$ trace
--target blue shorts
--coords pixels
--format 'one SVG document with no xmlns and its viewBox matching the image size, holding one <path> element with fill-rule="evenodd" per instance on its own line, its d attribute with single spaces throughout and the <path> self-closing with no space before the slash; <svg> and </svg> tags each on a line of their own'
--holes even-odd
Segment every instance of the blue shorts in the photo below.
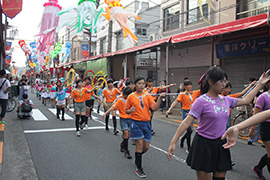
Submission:
<svg viewBox="0 0 270 180">
<path fill-rule="evenodd" d="M 130 131 L 131 127 L 131 123 L 130 119 L 128 119 L 120 118 L 120 122 L 121 130 L 123 131 L 127 130 Z"/>
<path fill-rule="evenodd" d="M 188 115 L 190 111 L 191 110 L 188 110 L 182 109 L 182 120 L 183 122 Z M 195 122 L 192 122 L 192 126 L 193 124 Z"/>
<path fill-rule="evenodd" d="M 151 135 L 151 133 L 152 129 L 150 123 L 150 121 L 141 121 L 131 120 L 131 137 L 129 137 L 133 140 L 145 139 L 144 140 L 144 141 L 151 142 L 152 133 Z"/>
</svg>

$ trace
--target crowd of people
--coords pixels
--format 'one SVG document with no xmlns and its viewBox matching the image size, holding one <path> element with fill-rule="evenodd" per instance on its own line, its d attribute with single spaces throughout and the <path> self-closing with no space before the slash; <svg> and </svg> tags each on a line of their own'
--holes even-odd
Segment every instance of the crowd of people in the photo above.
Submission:
<svg viewBox="0 0 270 180">
<path fill-rule="evenodd" d="M 176 143 L 180 137 L 180 147 L 183 148 L 185 140 L 187 141 L 187 164 L 196 171 L 197 179 L 202 180 L 225 180 L 226 172 L 232 169 L 233 164 L 230 153 L 229 148 L 236 144 L 238 130 L 255 124 L 260 121 L 253 122 L 249 120 L 238 125 L 230 128 L 230 120 L 231 110 L 237 106 L 249 105 L 254 101 L 255 107 L 254 114 L 261 119 L 267 119 L 269 114 L 259 115 L 261 111 L 267 111 L 270 107 L 269 101 L 270 95 L 270 90 L 264 87 L 266 85 L 270 86 L 270 79 L 269 75 L 264 73 L 258 81 L 252 81 L 242 92 L 231 94 L 232 85 L 228 81 L 228 76 L 220 67 L 211 67 L 201 78 L 198 83 L 200 86 L 200 90 L 193 90 L 193 83 L 186 77 L 179 89 L 178 98 L 166 108 L 166 101 L 170 100 L 165 96 L 171 96 L 170 88 L 176 84 L 167 85 L 165 80 L 160 87 L 154 87 L 152 78 L 137 77 L 134 81 L 128 79 L 121 83 L 116 83 L 111 79 L 107 79 L 107 83 L 95 82 L 95 88 L 91 85 L 92 80 L 90 76 L 83 79 L 78 78 L 72 83 L 67 83 L 71 80 L 62 78 L 57 80 L 42 81 L 38 75 L 35 81 L 31 84 L 24 75 L 19 82 L 20 89 L 18 113 L 19 117 L 30 116 L 33 108 L 33 102 L 28 99 L 26 85 L 31 85 L 32 91 L 35 90 L 37 96 L 45 107 L 50 102 L 50 106 L 56 108 L 56 115 L 58 119 L 65 120 L 65 112 L 70 110 L 73 104 L 75 118 L 76 136 L 81 137 L 80 131 L 88 128 L 88 120 L 92 118 L 92 113 L 94 106 L 94 101 L 98 102 L 97 114 L 103 105 L 105 113 L 101 116 L 105 121 L 105 130 L 109 132 L 109 123 L 110 115 L 112 112 L 113 130 L 113 134 L 118 135 L 116 111 L 119 111 L 120 123 L 121 130 L 123 133 L 120 145 L 120 151 L 124 153 L 124 157 L 128 159 L 132 159 L 129 149 L 128 144 L 129 139 L 133 140 L 135 145 L 135 160 L 136 168 L 135 173 L 142 178 L 146 177 L 142 165 L 143 155 L 148 151 L 152 137 L 155 133 L 152 122 L 154 112 L 158 110 L 162 112 L 166 110 L 166 117 L 170 115 L 173 108 L 179 103 L 181 103 L 181 112 L 183 121 L 179 126 L 170 144 L 167 155 L 170 160 L 176 148 Z M 261 159 L 258 164 L 252 168 L 259 179 L 265 179 L 262 173 L 262 168 L 267 166 L 270 173 L 270 161 L 269 124 L 270 120 L 267 120 L 260 124 L 261 137 L 267 152 Z M 1 118 L 5 116 L 4 103 L 11 84 L 5 78 L 4 71 L 0 71 L 0 102 L 2 109 Z M 191 135 L 193 131 L 193 123 L 196 118 L 198 121 L 198 126 L 193 140 L 191 144 Z M 249 137 L 254 138 L 256 129 L 256 126 L 252 126 Z M 263 87 L 267 91 L 258 94 Z M 228 141 L 224 138 L 228 135 Z"/>
</svg>

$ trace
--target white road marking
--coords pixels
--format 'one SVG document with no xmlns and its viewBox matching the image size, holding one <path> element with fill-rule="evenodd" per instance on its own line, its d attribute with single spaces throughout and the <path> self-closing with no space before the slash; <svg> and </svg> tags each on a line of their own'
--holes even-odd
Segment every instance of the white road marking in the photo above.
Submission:
<svg viewBox="0 0 270 180">
<path fill-rule="evenodd" d="M 74 112 L 74 109 L 69 109 L 69 111 Z"/>
<path fill-rule="evenodd" d="M 77 128 L 64 128 L 62 129 L 52 129 L 36 130 L 25 130 L 24 133 L 28 134 L 35 133 L 39 133 L 56 132 L 73 131 L 77 130 L 75 129 Z M 155 146 L 151 144 L 150 143 L 150 147 L 165 154 L 169 153 L 167 151 Z M 182 163 L 186 163 L 186 160 L 175 155 L 174 155 L 171 157 L 178 161 Z M 104 126 L 99 126 L 95 127 L 88 127 L 88 129 L 83 129 L 85 130 L 102 129 L 104 129 Z M 105 123 L 97 119 L 100 119 L 92 115 L 94 121 L 99 122 L 101 124 L 105 125 Z M 103 116 L 102 115 L 105 113 L 102 111 L 101 110 L 99 115 Z M 36 110 L 38 111 L 47 119 L 37 108 Z M 113 129 L 113 127 L 111 126 L 108 127 L 111 129 Z M 118 131 L 121 133 L 122 133 L 119 129 Z M 33 113 L 33 118 L 34 116 L 34 111 Z"/>
<path fill-rule="evenodd" d="M 100 110 L 99 114 L 97 113 L 97 109 L 93 108 L 94 111 L 93 112 L 97 114 L 102 116 L 105 112 Z M 119 116 L 119 111 L 116 111 L 116 115 Z M 112 115 L 111 114 L 111 116 L 112 116 Z"/>
<path fill-rule="evenodd" d="M 44 114 L 38 109 L 34 109 L 32 110 L 33 114 L 32 116 L 35 121 L 48 121 L 48 120 Z"/>
<path fill-rule="evenodd" d="M 65 119 L 68 120 L 73 120 L 75 119 L 69 116 L 69 115 L 65 113 Z M 51 111 L 56 117 L 56 109 L 54 108 L 49 108 L 48 110 Z M 62 117 L 62 111 L 60 114 L 60 117 Z"/>
<path fill-rule="evenodd" d="M 76 128 L 61 128 L 57 129 L 49 129 L 33 130 L 25 130 L 24 133 L 26 134 L 41 133 L 56 132 L 63 132 L 72 131 L 76 131 Z M 104 126 L 97 126 L 95 127 L 88 127 L 88 129 L 83 129 L 83 131 L 91 130 L 95 130 L 104 129 Z"/>
<path fill-rule="evenodd" d="M 169 153 L 168 152 L 162 149 L 151 144 L 150 143 L 150 147 L 151 147 L 165 154 Z M 175 155 L 174 155 L 171 157 L 178 161 L 182 163 L 186 163 L 186 160 L 179 157 Z M 99 120 L 93 120 L 100 123 L 104 125 L 105 125 L 105 123 Z M 122 132 L 122 131 L 118 129 L 117 129 L 121 134 Z M 110 129 L 113 129 L 113 127 L 109 126 Z"/>
</svg>

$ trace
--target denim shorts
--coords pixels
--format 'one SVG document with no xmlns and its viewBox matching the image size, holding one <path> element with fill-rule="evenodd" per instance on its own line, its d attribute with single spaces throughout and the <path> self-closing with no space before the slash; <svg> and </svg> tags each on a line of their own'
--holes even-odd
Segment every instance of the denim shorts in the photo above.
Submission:
<svg viewBox="0 0 270 180">
<path fill-rule="evenodd" d="M 144 139 L 144 141 L 151 142 L 152 133 L 151 135 L 151 133 L 152 129 L 150 123 L 150 121 L 141 121 L 131 120 L 131 139 L 135 140 Z"/>
<path fill-rule="evenodd" d="M 190 111 L 191 110 L 188 110 L 182 109 L 182 120 L 183 122 L 188 115 Z M 195 122 L 192 122 L 192 126 L 193 124 Z"/>
<path fill-rule="evenodd" d="M 130 131 L 131 127 L 131 123 L 130 119 L 128 119 L 120 118 L 120 122 L 121 130 L 123 131 L 127 130 Z"/>
</svg>

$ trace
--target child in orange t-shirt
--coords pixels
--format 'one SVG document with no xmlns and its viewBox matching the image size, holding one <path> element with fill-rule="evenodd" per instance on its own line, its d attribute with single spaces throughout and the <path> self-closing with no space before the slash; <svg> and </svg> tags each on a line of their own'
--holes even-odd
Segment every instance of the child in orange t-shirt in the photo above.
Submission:
<svg viewBox="0 0 270 180">
<path fill-rule="evenodd" d="M 116 88 L 114 88 L 113 81 L 112 79 L 107 80 L 108 88 L 104 89 L 103 92 L 102 96 L 103 98 L 103 104 L 105 112 L 109 110 L 112 106 L 117 97 L 117 95 L 120 95 L 120 93 L 118 89 Z M 113 117 L 114 135 L 117 135 L 119 133 L 116 128 L 117 127 L 116 114 L 115 109 L 112 113 Z M 109 130 L 108 125 L 109 119 L 109 115 L 108 113 L 105 119 L 105 124 L 107 132 Z"/>
<path fill-rule="evenodd" d="M 178 98 L 175 100 L 169 109 L 166 113 L 166 116 L 168 116 L 171 111 L 178 103 L 182 103 L 182 120 L 184 120 L 187 116 L 190 110 L 193 103 L 200 95 L 200 90 L 198 90 L 192 91 L 192 82 L 188 79 L 183 82 L 183 83 L 186 91 L 179 94 Z M 189 152 L 191 144 L 191 138 L 192 130 L 192 126 L 190 126 L 187 130 L 185 135 L 181 138 L 180 145 L 181 148 L 183 148 L 185 139 L 187 139 L 187 152 Z"/>
<path fill-rule="evenodd" d="M 130 115 L 126 114 L 125 110 L 126 102 L 126 101 L 128 97 L 132 92 L 131 88 L 129 87 L 124 87 L 123 90 L 123 97 L 119 98 L 116 102 L 102 117 L 103 118 L 112 111 L 115 110 L 119 110 L 120 120 L 121 129 L 123 133 L 123 140 L 120 144 L 120 151 L 123 152 L 124 152 L 124 156 L 128 159 L 131 159 L 130 153 L 128 149 L 128 141 L 130 137 L 130 130 L 131 126 L 130 119 Z"/>
<path fill-rule="evenodd" d="M 165 96 L 167 94 L 163 93 L 161 94 L 156 103 L 152 97 L 149 93 L 145 91 L 145 79 L 142 77 L 138 77 L 135 81 L 135 85 L 136 91 L 128 96 L 126 106 L 126 114 L 130 114 L 131 122 L 131 139 L 135 140 L 136 147 L 135 156 L 135 163 L 137 167 L 135 172 L 138 176 L 142 178 L 146 177 L 146 176 L 142 168 L 142 154 L 148 151 L 149 148 L 152 135 L 151 132 L 151 127 L 150 123 L 151 117 L 149 109 L 151 108 L 154 111 L 158 110 L 161 102 L 161 98 Z"/>
<path fill-rule="evenodd" d="M 148 77 L 146 81 L 147 87 L 145 89 L 147 92 L 151 94 L 154 101 L 158 100 L 157 99 L 157 95 L 159 91 L 165 89 L 176 85 L 177 84 L 172 84 L 167 86 L 157 87 L 153 87 L 153 79 L 150 77 Z M 151 108 L 150 110 L 151 114 L 151 120 L 150 122 L 152 128 L 152 126 L 152 119 L 154 115 L 154 110 L 153 112 Z M 156 132 L 152 129 L 152 135 L 156 134 L 154 133 Z"/>
<path fill-rule="evenodd" d="M 76 82 L 76 87 L 71 93 L 71 98 L 69 101 L 69 105 L 67 109 L 68 112 L 71 105 L 72 101 L 73 98 L 75 100 L 74 107 L 74 112 L 76 116 L 75 124 L 76 126 L 76 134 L 79 138 L 80 136 L 80 132 L 79 128 L 82 129 L 84 128 L 84 124 L 86 121 L 86 106 L 85 104 L 87 93 L 92 93 L 94 90 L 95 89 L 89 90 L 83 87 L 83 84 L 81 79 L 78 79 Z M 80 120 L 81 118 L 81 122 Z"/>
<path fill-rule="evenodd" d="M 90 83 L 91 83 L 91 79 L 90 77 L 86 77 L 84 80 L 84 88 L 85 88 L 92 91 L 91 93 L 87 93 L 86 96 L 86 102 L 85 100 L 86 108 L 86 118 L 85 127 L 87 130 L 88 126 L 88 122 L 89 116 L 91 120 L 92 118 L 91 114 L 93 110 L 94 102 L 95 98 L 100 100 L 100 98 L 96 96 L 94 92 L 94 88 L 92 87 Z"/>
</svg>

